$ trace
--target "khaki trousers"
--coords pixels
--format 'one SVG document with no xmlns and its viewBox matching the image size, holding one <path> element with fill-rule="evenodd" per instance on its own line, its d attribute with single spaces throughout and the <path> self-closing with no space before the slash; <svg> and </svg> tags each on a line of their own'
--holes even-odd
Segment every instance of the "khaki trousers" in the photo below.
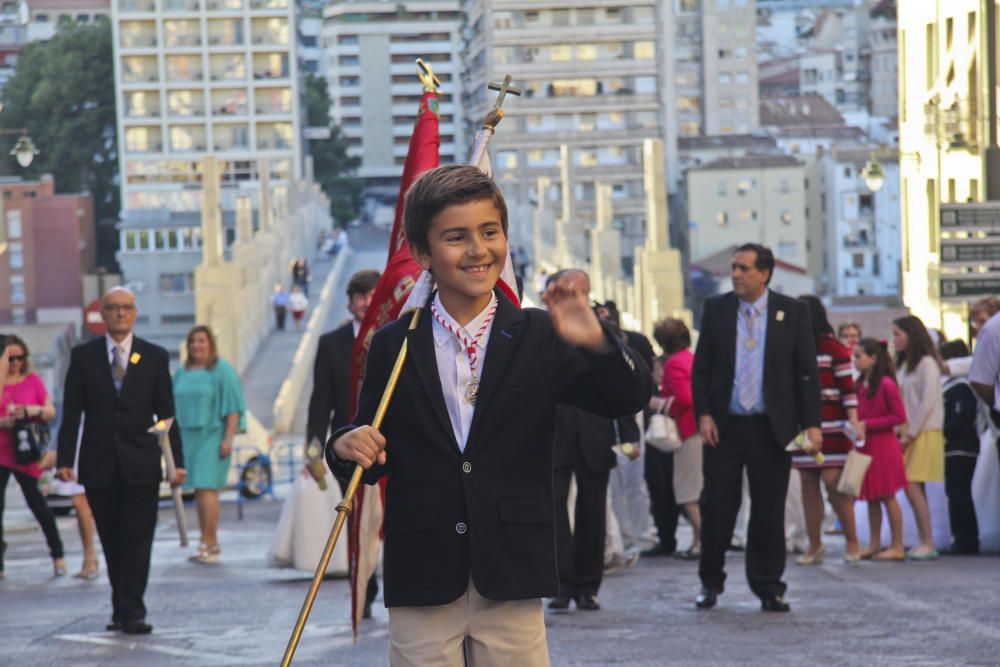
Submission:
<svg viewBox="0 0 1000 667">
<path fill-rule="evenodd" d="M 390 667 L 513 667 L 550 667 L 541 599 L 496 601 L 481 597 L 470 579 L 466 593 L 450 604 L 424 607 L 393 607 L 389 609 Z"/>
</svg>

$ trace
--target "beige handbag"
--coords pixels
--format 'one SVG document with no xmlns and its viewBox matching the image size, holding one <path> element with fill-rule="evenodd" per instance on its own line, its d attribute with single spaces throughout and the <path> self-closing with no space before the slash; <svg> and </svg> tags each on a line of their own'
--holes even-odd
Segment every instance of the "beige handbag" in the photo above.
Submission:
<svg viewBox="0 0 1000 667">
<path fill-rule="evenodd" d="M 872 456 L 863 454 L 853 447 L 848 454 L 837 487 L 838 492 L 855 498 L 859 496 L 864 479 L 868 469 L 872 461 Z"/>
</svg>

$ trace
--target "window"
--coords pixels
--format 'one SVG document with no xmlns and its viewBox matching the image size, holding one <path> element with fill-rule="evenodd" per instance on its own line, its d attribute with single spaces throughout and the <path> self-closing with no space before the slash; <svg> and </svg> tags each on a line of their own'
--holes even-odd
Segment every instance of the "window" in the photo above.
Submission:
<svg viewBox="0 0 1000 667">
<path fill-rule="evenodd" d="M 858 269 L 865 269 L 865 255 L 862 253 L 854 253 L 852 256 L 852 264 L 853 268 Z"/>
<path fill-rule="evenodd" d="M 655 42 L 651 41 L 637 41 L 634 45 L 634 58 L 637 60 L 651 60 L 655 58 Z"/>
<path fill-rule="evenodd" d="M 22 270 L 24 265 L 23 254 L 23 245 L 19 242 L 13 242 L 9 244 L 9 266 L 11 270 Z"/>
<path fill-rule="evenodd" d="M 10 301 L 12 305 L 24 305 L 26 302 L 26 297 L 24 281 L 24 277 L 20 275 L 12 275 L 10 278 Z"/>
<path fill-rule="evenodd" d="M 161 316 L 161 324 L 167 325 L 174 324 L 193 324 L 195 321 L 195 316 L 192 314 L 166 314 Z"/>
<path fill-rule="evenodd" d="M 719 212 L 716 217 L 717 224 L 721 227 L 725 227 L 728 226 L 729 219 L 728 217 L 728 213 L 724 212 Z"/>
<path fill-rule="evenodd" d="M 160 293 L 169 295 L 184 294 L 189 294 L 193 292 L 194 288 L 194 273 L 165 273 L 160 275 L 159 279 L 160 283 Z"/>
<path fill-rule="evenodd" d="M 727 192 L 727 181 L 723 179 L 723 180 L 718 181 L 717 186 L 717 196 L 726 196 Z"/>
<path fill-rule="evenodd" d="M 7 238 L 11 240 L 22 239 L 21 210 L 11 210 L 7 212 Z"/>
<path fill-rule="evenodd" d="M 790 193 L 790 183 L 788 178 L 782 177 L 779 182 L 779 192 L 785 194 Z"/>
<path fill-rule="evenodd" d="M 756 184 L 754 179 L 750 178 L 740 180 L 738 184 L 738 190 L 741 195 L 745 195 L 748 191 L 755 187 Z"/>
<path fill-rule="evenodd" d="M 790 211 L 784 208 L 781 213 L 780 218 L 781 222 L 786 226 L 791 225 L 792 221 L 792 215 Z"/>
</svg>

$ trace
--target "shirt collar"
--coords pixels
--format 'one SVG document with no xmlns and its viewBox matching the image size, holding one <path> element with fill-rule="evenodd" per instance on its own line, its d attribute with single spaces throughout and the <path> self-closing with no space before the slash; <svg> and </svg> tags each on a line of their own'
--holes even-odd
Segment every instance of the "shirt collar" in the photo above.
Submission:
<svg viewBox="0 0 1000 667">
<path fill-rule="evenodd" d="M 115 342 L 107 333 L 105 337 L 106 341 L 106 349 L 109 355 L 111 354 L 113 348 L 116 347 L 127 352 L 131 349 L 134 337 L 134 333 L 130 332 L 126 338 L 119 343 Z"/>
<path fill-rule="evenodd" d="M 471 338 L 471 332 L 478 331 L 487 317 L 490 310 L 496 300 L 496 295 L 491 293 L 491 299 L 480 313 L 468 323 L 465 327 L 461 327 L 451 316 L 444 307 L 440 300 L 439 293 L 435 293 L 433 303 L 438 313 L 442 319 L 457 330 L 462 331 Z M 458 339 L 432 316 L 433 327 L 432 328 L 435 342 L 438 347 L 446 345 L 449 341 Z"/>
<path fill-rule="evenodd" d="M 758 316 L 766 311 L 768 303 L 769 290 L 765 288 L 765 291 L 761 297 L 756 301 L 752 303 L 741 298 L 739 300 L 741 310 L 745 310 L 747 308 L 752 308 Z"/>
</svg>

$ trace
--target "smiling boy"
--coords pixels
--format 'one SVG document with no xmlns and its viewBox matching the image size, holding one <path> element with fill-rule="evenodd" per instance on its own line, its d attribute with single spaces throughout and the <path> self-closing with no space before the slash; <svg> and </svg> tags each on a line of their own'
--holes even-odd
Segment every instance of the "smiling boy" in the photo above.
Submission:
<svg viewBox="0 0 1000 667">
<path fill-rule="evenodd" d="M 494 181 L 472 166 L 446 166 L 424 173 L 406 194 L 404 224 L 412 255 L 437 283 L 416 329 L 408 331 L 409 316 L 381 328 L 373 338 L 355 424 L 334 432 L 327 446 L 327 460 L 337 477 L 349 478 L 356 462 L 366 468 L 363 481 L 370 484 L 387 474 L 384 567 L 385 602 L 388 609 L 391 666 L 549 665 L 541 599 L 558 592 L 555 554 L 552 451 L 556 402 L 568 403 L 610 418 L 637 413 L 651 395 L 651 378 L 643 362 L 605 329 L 589 306 L 587 295 L 572 275 L 553 284 L 544 295 L 549 311 L 517 308 L 495 287 L 508 253 L 506 204 Z M 380 432 L 369 426 L 404 338 L 411 350 Z"/>
</svg>

